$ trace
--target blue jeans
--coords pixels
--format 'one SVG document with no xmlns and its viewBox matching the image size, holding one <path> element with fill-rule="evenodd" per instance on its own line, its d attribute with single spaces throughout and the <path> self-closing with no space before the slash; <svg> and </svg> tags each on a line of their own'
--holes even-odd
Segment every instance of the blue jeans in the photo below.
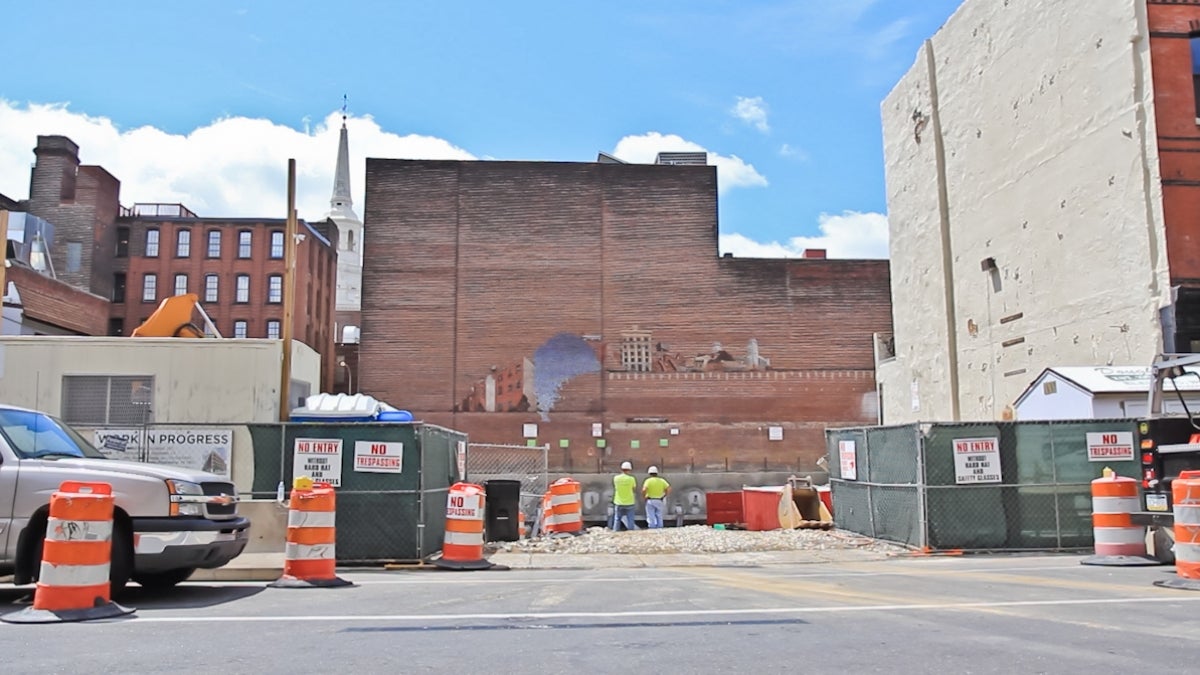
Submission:
<svg viewBox="0 0 1200 675">
<path fill-rule="evenodd" d="M 665 503 L 663 499 L 648 498 L 646 501 L 646 517 L 648 527 L 654 529 L 663 527 L 663 519 L 662 517 Z"/>
<path fill-rule="evenodd" d="M 635 530 L 640 529 L 636 526 L 635 517 L 636 505 L 630 505 L 626 506 L 616 505 L 613 527 L 613 531 L 619 531 L 623 523 L 626 530 Z"/>
</svg>

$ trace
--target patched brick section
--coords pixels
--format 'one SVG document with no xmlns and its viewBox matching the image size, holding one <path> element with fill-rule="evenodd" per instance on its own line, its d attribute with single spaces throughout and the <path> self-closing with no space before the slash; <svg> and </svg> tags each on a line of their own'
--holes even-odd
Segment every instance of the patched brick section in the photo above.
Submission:
<svg viewBox="0 0 1200 675">
<path fill-rule="evenodd" d="M 518 443 L 523 422 L 537 422 L 574 448 L 592 444 L 591 423 L 622 425 L 631 417 L 659 417 L 684 426 L 715 423 L 710 432 L 694 434 L 687 451 L 704 463 L 741 452 L 794 466 L 823 454 L 825 424 L 861 424 L 875 421 L 872 333 L 892 330 L 887 261 L 722 259 L 717 254 L 715 167 L 503 162 L 368 160 L 365 226 L 370 233 L 365 250 L 360 389 L 429 420 L 461 428 L 480 441 Z M 535 412 L 451 412 L 489 372 L 510 373 L 559 332 L 582 337 L 603 362 L 604 371 L 574 377 L 563 386 L 548 420 Z M 655 358 L 675 369 L 716 368 L 717 372 L 625 372 L 621 357 L 622 332 L 648 330 Z M 756 434 L 774 424 L 792 425 L 785 442 L 758 441 Z M 748 368 L 752 339 L 762 360 L 757 370 Z M 716 355 L 738 363 L 703 365 Z M 562 455 L 556 462 L 578 461 L 582 456 Z M 666 454 L 684 452 L 669 442 Z"/>
</svg>

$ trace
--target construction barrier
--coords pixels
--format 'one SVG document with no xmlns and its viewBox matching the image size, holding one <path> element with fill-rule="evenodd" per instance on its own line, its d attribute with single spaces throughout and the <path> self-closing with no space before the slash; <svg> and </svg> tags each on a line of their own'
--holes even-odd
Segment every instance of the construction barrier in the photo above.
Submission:
<svg viewBox="0 0 1200 675">
<path fill-rule="evenodd" d="M 551 492 L 546 492 L 543 496 L 541 505 L 540 526 L 538 534 L 544 535 L 553 533 L 551 517 L 552 516 L 551 499 Z"/>
<path fill-rule="evenodd" d="M 309 477 L 297 477 L 290 495 L 283 575 L 268 586 L 276 588 L 324 588 L 350 586 L 354 584 L 336 576 L 336 529 L 335 524 L 336 500 L 334 488 L 327 483 L 314 483 Z"/>
<path fill-rule="evenodd" d="M 450 487 L 448 494 L 444 537 L 441 557 L 435 560 L 434 564 L 441 568 L 455 570 L 472 570 L 487 569 L 494 566 L 484 558 L 484 509 L 486 493 L 482 486 L 468 483 L 456 483 Z"/>
<path fill-rule="evenodd" d="M 1157 565 L 1157 561 L 1147 555 L 1145 528 L 1133 524 L 1131 513 L 1139 510 L 1138 481 L 1132 478 L 1119 476 L 1106 468 L 1105 476 L 1092 481 L 1091 485 L 1094 544 L 1095 555 L 1080 561 L 1086 565 L 1113 566 L 1134 566 Z"/>
<path fill-rule="evenodd" d="M 1182 471 L 1172 483 L 1172 492 L 1175 542 L 1174 546 L 1176 575 L 1173 579 L 1153 582 L 1158 586 L 1186 590 L 1200 590 L 1200 471 Z"/>
<path fill-rule="evenodd" d="M 561 478 L 550 485 L 549 496 L 550 512 L 547 518 L 548 532 L 555 533 L 578 534 L 583 531 L 582 508 L 582 499 L 580 483 L 571 478 Z"/>
<path fill-rule="evenodd" d="M 123 607 L 110 600 L 110 571 L 113 527 L 114 499 L 110 484 L 66 481 L 52 494 L 39 576 L 32 606 L 16 613 L 3 616 L 0 620 L 11 623 L 49 623 L 79 621 L 108 618 L 131 614 L 135 610 Z"/>
<path fill-rule="evenodd" d="M 518 533 L 519 539 L 523 540 L 527 538 L 526 521 L 524 512 L 520 511 L 518 515 L 519 525 L 519 531 Z"/>
</svg>

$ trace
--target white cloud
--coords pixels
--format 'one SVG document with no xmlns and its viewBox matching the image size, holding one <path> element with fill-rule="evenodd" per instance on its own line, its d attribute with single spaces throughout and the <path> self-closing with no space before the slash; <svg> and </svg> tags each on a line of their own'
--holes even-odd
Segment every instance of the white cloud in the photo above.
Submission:
<svg viewBox="0 0 1200 675">
<path fill-rule="evenodd" d="M 67 105 L 20 105 L 0 99 L 0 192 L 17 199 L 28 196 L 29 172 L 37 135 L 65 135 L 78 144 L 82 163 L 102 166 L 121 181 L 121 203 L 127 205 L 139 202 L 181 202 L 203 217 L 286 217 L 287 159 L 295 157 L 297 164 L 297 208 L 301 217 L 316 221 L 329 210 L 341 118 L 336 111 L 303 132 L 265 119 L 225 117 L 185 134 L 174 134 L 150 126 L 121 130 L 110 119 L 72 112 Z M 473 155 L 443 139 L 412 134 L 403 136 L 385 131 L 369 116 L 349 118 L 351 182 L 356 213 L 363 216 L 365 157 L 440 159 L 474 159 Z"/>
<path fill-rule="evenodd" d="M 743 235 L 734 233 L 719 236 L 719 248 L 722 253 L 731 253 L 736 257 L 761 258 L 790 258 L 799 257 L 805 249 L 826 249 L 829 258 L 888 258 L 888 225 L 886 216 L 880 213 L 847 211 L 839 215 L 821 214 L 819 218 L 820 236 L 808 237 L 794 237 L 784 242 L 757 242 Z"/>
<path fill-rule="evenodd" d="M 770 132 L 767 107 L 762 97 L 738 97 L 731 114 L 745 123 L 755 127 L 759 131 L 765 133 Z"/>
<path fill-rule="evenodd" d="M 635 163 L 653 163 L 659 152 L 690 151 L 707 153 L 709 163 L 717 167 L 719 193 L 737 187 L 764 187 L 768 185 L 767 179 L 750 164 L 735 155 L 722 155 L 708 151 L 700 145 L 673 134 L 664 135 L 657 132 L 649 132 L 641 135 L 626 136 L 618 142 L 612 154 L 625 161 Z"/>
<path fill-rule="evenodd" d="M 778 155 L 800 161 L 807 161 L 809 158 L 808 154 L 803 149 L 795 147 L 787 143 L 781 145 Z"/>
</svg>

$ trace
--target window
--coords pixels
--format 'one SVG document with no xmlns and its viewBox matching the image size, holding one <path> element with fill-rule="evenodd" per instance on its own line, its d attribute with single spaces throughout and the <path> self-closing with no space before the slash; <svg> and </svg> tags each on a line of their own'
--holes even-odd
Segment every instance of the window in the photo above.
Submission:
<svg viewBox="0 0 1200 675">
<path fill-rule="evenodd" d="M 348 248 L 350 251 L 354 251 L 356 246 L 355 239 L 355 234 L 353 230 L 349 230 L 348 233 Z"/>
<path fill-rule="evenodd" d="M 626 370 L 634 372 L 649 372 L 651 368 L 651 333 L 644 331 L 627 331 L 622 333 L 621 355 L 622 363 Z"/>
<path fill-rule="evenodd" d="M 63 375 L 62 380 L 62 411 L 64 420 L 69 424 L 90 426 L 107 425 L 140 425 L 153 420 L 153 404 L 154 380 L 153 376 L 79 376 Z"/>
<path fill-rule="evenodd" d="M 145 254 L 148 257 L 157 257 L 159 254 L 159 237 L 160 233 L 157 228 L 147 229 L 146 233 Z"/>
<path fill-rule="evenodd" d="M 268 292 L 267 303 L 278 303 L 282 302 L 282 276 L 278 275 L 270 275 L 268 278 Z"/>
<path fill-rule="evenodd" d="M 247 321 L 243 320 L 234 320 L 233 338 L 247 338 Z"/>
<path fill-rule="evenodd" d="M 155 274 L 145 274 L 143 281 L 143 302 L 154 302 L 157 298 L 157 278 Z"/>
<path fill-rule="evenodd" d="M 110 318 L 108 334 L 110 336 L 122 336 L 124 332 L 124 319 L 118 317 L 116 318 Z"/>
<path fill-rule="evenodd" d="M 125 303 L 126 287 L 126 273 L 115 273 L 114 276 L 112 301 L 115 303 Z"/>
<path fill-rule="evenodd" d="M 252 253 L 252 231 L 240 231 L 238 235 L 238 258 L 250 258 Z"/>
<path fill-rule="evenodd" d="M 215 274 L 208 274 L 205 279 L 205 302 L 218 302 L 218 297 L 219 277 Z"/>
<path fill-rule="evenodd" d="M 267 320 L 267 339 L 280 339 L 280 320 Z"/>
<path fill-rule="evenodd" d="M 284 258 L 284 232 L 280 231 L 272 231 L 271 234 L 270 257 L 273 259 L 280 259 Z"/>
<path fill-rule="evenodd" d="M 66 259 L 66 271 L 70 273 L 76 273 L 80 271 L 82 262 L 82 242 L 67 242 Z"/>
<path fill-rule="evenodd" d="M 188 278 L 186 274 L 176 274 L 174 280 L 174 295 L 185 295 L 188 291 Z"/>
<path fill-rule="evenodd" d="M 185 229 L 179 231 L 177 235 L 177 257 L 190 257 L 190 234 L 191 234 L 190 230 Z"/>
<path fill-rule="evenodd" d="M 221 253 L 221 232 L 217 230 L 208 231 L 208 239 L 207 256 L 210 258 L 219 258 Z"/>
<path fill-rule="evenodd" d="M 128 227 L 117 227 L 117 240 L 116 244 L 115 257 L 120 258 L 124 258 L 128 257 L 129 248 L 130 230 Z"/>
<path fill-rule="evenodd" d="M 250 288 L 250 277 L 247 275 L 238 275 L 236 279 L 236 289 L 235 302 L 240 303 L 245 303 L 249 302 Z"/>
</svg>

